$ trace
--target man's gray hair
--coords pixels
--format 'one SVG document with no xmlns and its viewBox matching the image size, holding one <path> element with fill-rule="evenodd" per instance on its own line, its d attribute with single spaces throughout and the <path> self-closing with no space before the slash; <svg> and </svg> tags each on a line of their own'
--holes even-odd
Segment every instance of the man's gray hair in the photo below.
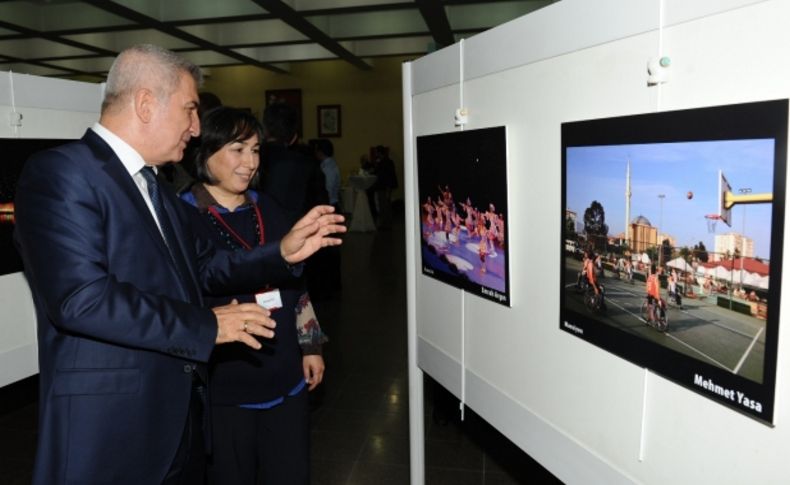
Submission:
<svg viewBox="0 0 790 485">
<path fill-rule="evenodd" d="M 159 100 L 165 100 L 177 89 L 181 73 L 188 73 L 195 81 L 196 85 L 200 87 L 202 83 L 202 74 L 199 67 L 169 50 L 150 44 L 139 44 L 126 49 L 117 56 L 110 69 L 107 79 L 104 98 L 101 109 L 102 113 L 114 107 L 123 102 L 138 89 L 147 88 L 153 91 Z"/>
</svg>

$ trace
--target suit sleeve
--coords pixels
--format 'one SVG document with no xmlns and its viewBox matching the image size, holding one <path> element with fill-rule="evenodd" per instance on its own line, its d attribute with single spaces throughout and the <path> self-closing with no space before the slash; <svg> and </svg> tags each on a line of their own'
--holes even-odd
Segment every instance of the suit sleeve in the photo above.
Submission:
<svg viewBox="0 0 790 485">
<path fill-rule="evenodd" d="M 151 252 L 151 248 L 140 247 L 136 253 L 111 254 L 109 237 L 124 237 L 123 232 L 142 231 L 137 227 L 110 227 L 119 210 L 93 185 L 100 174 L 93 173 L 97 164 L 83 160 L 76 160 L 59 151 L 49 151 L 35 156 L 28 161 L 18 184 L 15 206 L 16 216 L 16 241 L 23 258 L 26 275 L 34 294 L 39 312 L 44 311 L 49 322 L 60 330 L 119 345 L 162 352 L 206 362 L 213 348 L 217 330 L 216 318 L 211 311 L 168 296 L 166 288 L 153 290 L 157 281 L 169 281 L 154 270 L 139 282 L 151 282 L 146 292 L 138 285 L 120 279 L 118 275 L 132 271 L 128 266 L 137 264 Z"/>
<path fill-rule="evenodd" d="M 216 296 L 224 296 L 255 293 L 268 286 L 275 287 L 283 285 L 292 285 L 296 278 L 300 277 L 303 271 L 304 263 L 289 265 L 282 257 L 280 250 L 280 238 L 248 251 L 232 251 L 218 248 L 215 242 L 200 228 L 201 221 L 196 209 L 183 202 L 180 206 L 181 210 L 186 212 L 184 220 L 188 221 L 188 231 L 192 234 L 197 255 L 199 279 L 203 295 Z"/>
<path fill-rule="evenodd" d="M 267 286 L 277 286 L 288 283 L 301 275 L 303 264 L 290 265 L 281 257 L 279 241 L 272 242 L 254 248 L 250 251 L 232 251 L 217 249 L 213 242 L 205 238 L 195 237 L 195 246 L 198 256 L 198 268 L 201 287 L 204 295 L 213 295 L 217 296 L 247 293 L 254 293 Z"/>
</svg>

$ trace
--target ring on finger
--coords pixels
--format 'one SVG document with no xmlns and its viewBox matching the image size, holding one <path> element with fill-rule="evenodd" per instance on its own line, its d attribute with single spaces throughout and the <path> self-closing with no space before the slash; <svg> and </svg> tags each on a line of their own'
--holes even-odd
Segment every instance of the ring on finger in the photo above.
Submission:
<svg viewBox="0 0 790 485">
<path fill-rule="evenodd" d="M 248 332 L 248 322 L 246 321 L 244 321 L 243 326 L 243 330 L 244 332 Z"/>
</svg>

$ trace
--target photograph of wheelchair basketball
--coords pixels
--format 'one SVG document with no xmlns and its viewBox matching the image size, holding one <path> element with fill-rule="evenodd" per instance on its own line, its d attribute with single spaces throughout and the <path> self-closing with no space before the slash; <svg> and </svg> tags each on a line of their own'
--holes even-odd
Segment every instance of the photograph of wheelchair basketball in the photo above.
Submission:
<svg viewBox="0 0 790 485">
<path fill-rule="evenodd" d="M 564 304 L 567 309 L 761 384 L 763 378 L 767 306 L 769 297 L 774 149 L 774 139 L 755 139 L 606 146 L 569 147 L 566 155 L 567 175 L 564 235 Z"/>
<path fill-rule="evenodd" d="M 782 273 L 789 100 L 783 99 L 562 123 L 562 176 L 560 294 L 559 329 L 770 426 L 773 422 Z"/>
</svg>

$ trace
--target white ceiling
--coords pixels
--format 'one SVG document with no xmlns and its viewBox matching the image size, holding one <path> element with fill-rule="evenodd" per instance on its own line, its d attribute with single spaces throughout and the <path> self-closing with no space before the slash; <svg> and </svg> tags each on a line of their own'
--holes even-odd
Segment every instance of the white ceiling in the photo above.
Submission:
<svg viewBox="0 0 790 485">
<path fill-rule="evenodd" d="M 0 70 L 48 76 L 95 76 L 103 79 L 114 56 L 126 47 L 141 43 L 153 43 L 177 51 L 203 68 L 245 64 L 278 72 L 288 72 L 290 63 L 340 58 L 362 69 L 370 69 L 369 58 L 385 56 L 420 55 L 541 8 L 558 0 L 246 0 L 0 0 Z"/>
</svg>

